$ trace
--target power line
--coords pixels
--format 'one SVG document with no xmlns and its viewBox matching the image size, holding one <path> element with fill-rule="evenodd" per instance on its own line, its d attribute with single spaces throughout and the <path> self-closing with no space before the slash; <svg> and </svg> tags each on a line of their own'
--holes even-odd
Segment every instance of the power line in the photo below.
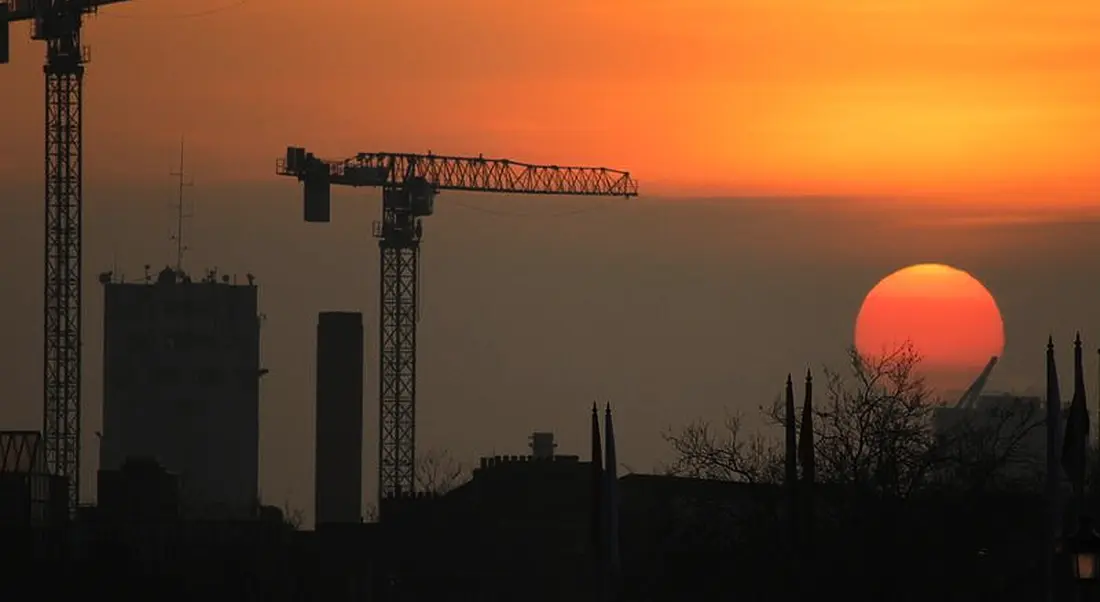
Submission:
<svg viewBox="0 0 1100 602">
<path fill-rule="evenodd" d="M 548 213 L 534 212 L 517 212 L 496 210 L 478 206 L 454 200 L 449 200 L 448 204 L 456 205 L 464 209 L 496 217 L 517 218 L 561 218 L 577 216 L 616 206 L 624 205 L 618 198 L 606 199 L 600 203 L 594 203 L 586 207 L 569 210 Z"/>
<path fill-rule="evenodd" d="M 164 20 L 194 18 L 200 18 L 218 14 L 241 7 L 249 3 L 250 0 L 237 0 L 236 2 L 216 7 L 190 12 L 151 14 L 142 13 L 132 14 L 103 13 L 100 17 L 105 17 L 117 19 L 159 19 Z"/>
</svg>

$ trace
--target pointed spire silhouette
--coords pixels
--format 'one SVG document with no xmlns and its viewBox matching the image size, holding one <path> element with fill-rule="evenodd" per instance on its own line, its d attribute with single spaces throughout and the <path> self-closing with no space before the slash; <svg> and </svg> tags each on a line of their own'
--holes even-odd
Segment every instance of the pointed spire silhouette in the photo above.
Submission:
<svg viewBox="0 0 1100 602">
<path fill-rule="evenodd" d="M 816 581 L 817 569 L 814 539 L 815 527 L 815 467 L 812 372 L 807 370 L 799 438 L 799 458 L 801 466 L 801 484 L 799 488 L 799 501 L 796 518 L 798 526 L 797 555 L 796 559 L 806 578 L 804 582 L 807 586 Z"/>
<path fill-rule="evenodd" d="M 604 434 L 605 438 L 604 450 L 605 456 L 603 501 L 605 510 L 603 527 L 606 562 L 605 584 L 607 595 L 606 599 L 611 599 L 617 589 L 617 579 L 620 564 L 619 551 L 619 507 L 616 445 L 611 408 L 608 402 L 605 412 Z"/>
<path fill-rule="evenodd" d="M 1080 397 L 1083 413 L 1085 425 L 1084 430 L 1084 440 L 1086 451 L 1088 448 L 1091 432 L 1089 426 L 1090 422 L 1090 418 L 1087 407 L 1087 395 L 1084 375 L 1083 354 L 1083 346 L 1080 332 L 1077 332 L 1075 340 L 1074 393 L 1074 399 Z"/>
<path fill-rule="evenodd" d="M 785 410 L 784 417 L 785 439 L 785 485 L 792 488 L 797 481 L 797 448 L 796 435 L 795 404 L 792 377 L 789 373 L 786 380 L 785 397 Z"/>
<path fill-rule="evenodd" d="M 1079 501 L 1083 494 L 1089 431 L 1089 417 L 1086 403 L 1083 373 L 1081 340 L 1079 332 L 1075 338 L 1074 351 L 1074 392 L 1069 411 L 1063 442 L 1062 465 L 1073 485 L 1075 496 Z"/>
<path fill-rule="evenodd" d="M 811 371 L 807 370 L 805 383 L 804 402 L 802 407 L 801 430 L 798 443 L 799 447 L 798 451 L 802 472 L 802 480 L 811 485 L 815 480 L 815 463 L 813 417 L 813 404 L 812 375 Z"/>
<path fill-rule="evenodd" d="M 1053 338 L 1049 337 L 1046 353 L 1046 419 L 1048 486 L 1056 489 L 1059 478 L 1058 469 L 1058 448 L 1061 438 L 1061 417 L 1062 405 Z"/>
<path fill-rule="evenodd" d="M 1045 557 L 1045 584 L 1048 602 L 1054 599 L 1056 586 L 1055 556 L 1053 552 L 1061 531 L 1061 502 L 1059 494 L 1059 485 L 1061 478 L 1059 467 L 1059 449 L 1061 434 L 1061 426 L 1062 404 L 1060 394 L 1059 379 L 1056 366 L 1053 337 L 1049 335 L 1046 351 L 1046 398 L 1045 402 L 1046 452 L 1045 499 L 1048 522 L 1045 541 L 1046 552 Z"/>
<path fill-rule="evenodd" d="M 1088 425 L 1090 424 L 1086 398 L 1086 387 L 1084 378 L 1083 355 L 1083 347 L 1081 337 L 1078 331 L 1075 339 L 1074 362 L 1074 400 L 1080 397 L 1083 408 L 1083 414 L 1085 419 L 1084 436 L 1085 449 L 1088 449 L 1091 431 Z"/>
<path fill-rule="evenodd" d="M 591 478 L 590 489 L 591 501 L 590 514 L 591 544 L 598 557 L 601 546 L 601 528 L 603 508 L 602 500 L 603 496 L 603 455 L 598 413 L 597 403 L 593 401 L 591 416 Z"/>
</svg>

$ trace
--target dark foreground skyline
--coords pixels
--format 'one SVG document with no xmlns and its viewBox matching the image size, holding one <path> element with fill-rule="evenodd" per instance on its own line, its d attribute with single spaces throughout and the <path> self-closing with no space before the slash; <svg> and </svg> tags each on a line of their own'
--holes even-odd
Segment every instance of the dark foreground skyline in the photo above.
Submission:
<svg viewBox="0 0 1100 602">
<path fill-rule="evenodd" d="M 815 437 L 814 454 L 802 446 L 808 430 L 802 429 L 786 483 L 738 483 L 657 475 L 618 475 L 610 409 L 592 408 L 591 450 L 587 458 L 535 444 L 532 455 L 483 458 L 469 481 L 443 494 L 407 496 L 385 502 L 381 522 L 366 524 L 329 523 L 313 531 L 298 531 L 296 519 L 271 506 L 257 508 L 253 516 L 229 520 L 194 516 L 177 496 L 187 485 L 148 460 L 133 459 L 118 470 L 99 473 L 102 496 L 98 507 L 80 509 L 76 522 L 58 530 L 65 515 L 63 482 L 59 488 L 60 512 L 35 520 L 34 537 L 5 521 L 5 566 L 19 567 L 9 585 L 48 566 L 63 577 L 45 583 L 45 593 L 118 594 L 132 590 L 170 591 L 173 599 L 383 601 L 428 598 L 442 600 L 509 598 L 525 590 L 531 600 L 679 600 L 687 593 L 698 599 L 803 599 L 807 592 L 852 600 L 924 600 L 962 594 L 1010 600 L 1034 599 L 1043 589 L 1042 535 L 1047 526 L 1037 483 L 1004 481 L 1006 464 L 993 469 L 1003 478 L 988 480 L 966 467 L 979 457 L 960 456 L 915 482 L 909 469 L 934 458 L 908 456 L 920 438 L 900 437 L 869 452 L 870 470 L 860 481 L 840 481 L 833 455 L 844 447 Z M 1058 555 L 1056 592 L 1068 593 L 1067 557 Z M 829 431 L 832 418 L 813 412 L 814 429 Z M 16 474 L 1 474 L 8 495 Z M 867 397 L 849 408 L 885 400 Z M 941 577 L 913 581 L 913 572 Z"/>
</svg>

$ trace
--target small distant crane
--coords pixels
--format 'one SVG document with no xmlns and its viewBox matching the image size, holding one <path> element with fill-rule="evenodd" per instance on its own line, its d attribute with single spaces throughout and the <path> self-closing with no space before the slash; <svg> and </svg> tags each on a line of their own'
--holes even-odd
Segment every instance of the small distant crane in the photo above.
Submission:
<svg viewBox="0 0 1100 602">
<path fill-rule="evenodd" d="M 970 409 L 975 407 L 978 400 L 994 367 L 998 361 L 998 356 L 992 356 L 986 366 L 975 380 L 959 399 L 955 406 L 956 409 Z"/>
<path fill-rule="evenodd" d="M 379 498 L 383 500 L 414 492 L 416 363 L 416 327 L 418 312 L 418 268 L 422 229 L 421 218 L 434 214 L 434 198 L 440 190 L 471 191 L 523 194 L 628 197 L 638 196 L 638 186 L 629 173 L 611 169 L 527 164 L 503 159 L 391 153 L 364 153 L 342 160 L 322 160 L 300 147 L 288 147 L 285 159 L 277 160 L 276 174 L 298 178 L 304 184 L 304 219 L 308 222 L 330 222 L 330 185 L 382 188 L 382 220 L 373 224 L 373 235 L 379 239 L 380 254 L 379 355 Z"/>
<path fill-rule="evenodd" d="M 0 0 L 0 64 L 8 64 L 10 56 L 10 23 L 22 21 L 32 21 L 32 39 L 46 42 L 45 85 L 46 106 L 45 123 L 45 206 L 44 411 L 43 434 L 47 467 L 53 474 L 68 478 L 69 511 L 74 512 L 79 498 L 81 406 L 82 167 L 82 88 L 85 64 L 91 59 L 80 38 L 84 15 L 98 12 L 98 7 L 128 0 Z"/>
</svg>

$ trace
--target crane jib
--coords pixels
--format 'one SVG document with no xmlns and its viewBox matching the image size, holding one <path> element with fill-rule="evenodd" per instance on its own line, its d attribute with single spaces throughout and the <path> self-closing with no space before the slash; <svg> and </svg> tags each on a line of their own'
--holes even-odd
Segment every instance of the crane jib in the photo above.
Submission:
<svg viewBox="0 0 1100 602">
<path fill-rule="evenodd" d="M 335 160 L 321 159 L 299 147 L 288 147 L 286 157 L 277 162 L 277 173 L 296 177 L 300 180 L 326 180 L 330 184 L 358 187 L 407 187 L 417 180 L 424 180 L 437 190 L 453 190 L 546 195 L 611 196 L 633 197 L 638 195 L 638 186 L 628 172 L 604 168 L 534 165 L 502 159 L 487 159 L 483 157 L 459 157 L 394 153 L 362 153 L 349 159 Z"/>
<path fill-rule="evenodd" d="M 380 518 L 385 519 L 397 501 L 417 497 L 415 437 L 416 425 L 416 348 L 420 301 L 420 246 L 423 239 L 422 218 L 433 214 L 435 196 L 441 189 L 519 194 L 636 197 L 639 188 L 628 172 L 608 169 L 525 164 L 508 160 L 391 153 L 362 153 L 344 160 L 323 160 L 299 147 L 289 147 L 285 157 L 276 161 L 276 174 L 294 177 L 303 183 L 306 222 L 326 222 L 330 220 L 331 185 L 382 187 L 382 219 L 373 223 L 372 234 L 379 241 L 378 400 L 380 411 L 378 449 Z"/>
</svg>

